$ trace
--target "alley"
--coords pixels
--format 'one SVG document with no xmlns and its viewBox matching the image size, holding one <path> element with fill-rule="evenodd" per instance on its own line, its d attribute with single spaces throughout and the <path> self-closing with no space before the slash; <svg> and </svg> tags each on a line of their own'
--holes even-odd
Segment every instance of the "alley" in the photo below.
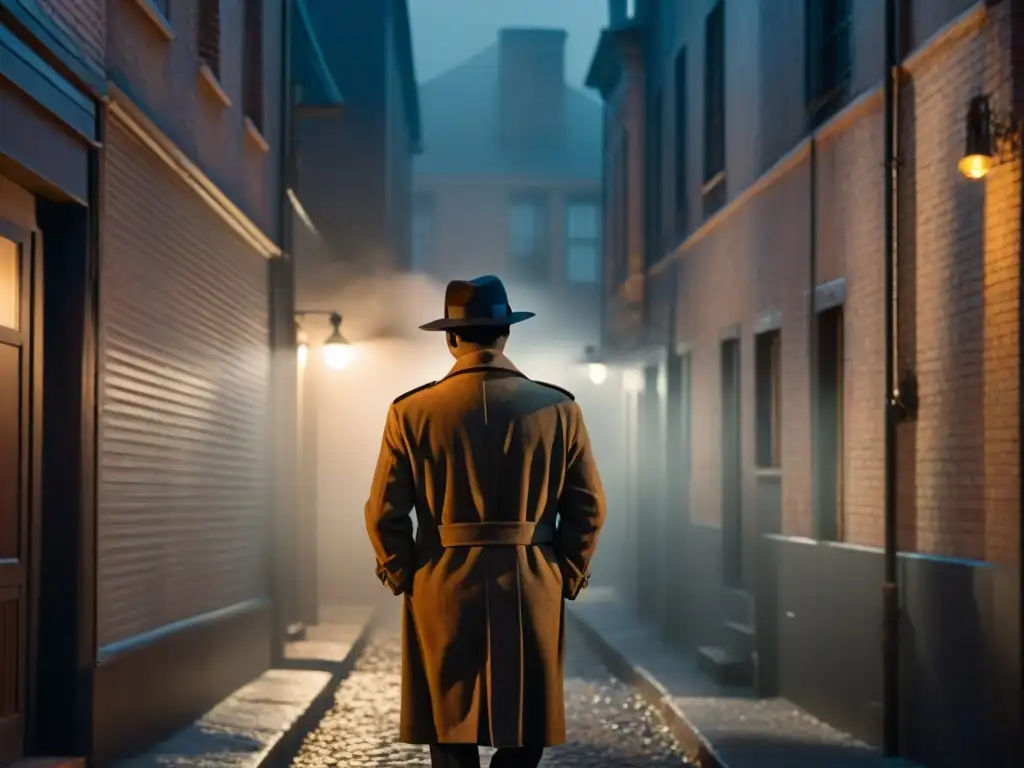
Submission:
<svg viewBox="0 0 1024 768">
<path fill-rule="evenodd" d="M 566 705 L 569 737 L 565 746 L 548 750 L 542 768 L 630 768 L 634 766 L 665 768 L 684 765 L 681 750 L 657 714 L 644 703 L 629 686 L 614 678 L 579 638 L 569 635 L 566 657 Z M 355 667 L 336 692 L 334 706 L 309 735 L 292 765 L 297 767 L 330 766 L 345 768 L 430 765 L 426 748 L 397 744 L 400 678 L 400 652 L 398 631 L 386 627 L 375 634 Z"/>
</svg>

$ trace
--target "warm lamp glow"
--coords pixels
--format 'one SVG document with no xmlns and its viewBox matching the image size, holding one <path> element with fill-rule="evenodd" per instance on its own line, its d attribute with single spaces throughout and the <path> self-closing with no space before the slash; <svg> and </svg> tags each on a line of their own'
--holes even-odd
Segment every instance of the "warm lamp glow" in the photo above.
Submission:
<svg viewBox="0 0 1024 768">
<path fill-rule="evenodd" d="M 351 362 L 354 356 L 354 352 L 353 348 L 347 341 L 341 340 L 329 340 L 323 344 L 322 350 L 324 362 L 328 368 L 335 371 L 339 371 L 345 369 Z"/>
<path fill-rule="evenodd" d="M 992 157 L 984 154 L 972 154 L 964 156 L 959 162 L 958 167 L 959 171 L 968 179 L 977 180 L 981 179 L 988 173 L 992 166 Z"/>
<path fill-rule="evenodd" d="M 644 391 L 644 381 L 642 373 L 638 370 L 634 369 L 629 369 L 623 372 L 623 387 L 626 392 L 635 393 L 639 393 Z"/>
<path fill-rule="evenodd" d="M 607 365 L 600 363 L 590 363 L 588 366 L 588 374 L 591 382 L 595 385 L 601 386 L 607 379 L 609 374 Z"/>
<path fill-rule="evenodd" d="M 306 367 L 308 359 L 308 344 L 304 343 L 300 343 L 297 348 L 297 353 L 298 365 L 303 368 Z"/>
</svg>

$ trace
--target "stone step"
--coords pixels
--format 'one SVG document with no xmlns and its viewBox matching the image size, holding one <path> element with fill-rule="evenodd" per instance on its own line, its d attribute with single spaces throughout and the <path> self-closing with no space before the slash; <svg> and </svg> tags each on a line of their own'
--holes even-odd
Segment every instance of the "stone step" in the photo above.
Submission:
<svg viewBox="0 0 1024 768">
<path fill-rule="evenodd" d="M 724 621 L 723 625 L 724 629 L 724 647 L 736 658 L 745 659 L 750 658 L 756 647 L 756 631 L 753 625 L 735 621 Z"/>
<path fill-rule="evenodd" d="M 754 625 L 754 604 L 753 595 L 746 590 L 735 588 L 724 588 L 721 599 L 723 620 L 727 622 L 736 622 L 741 624 Z"/>
<path fill-rule="evenodd" d="M 722 685 L 735 686 L 751 686 L 753 682 L 753 664 L 750 658 L 738 658 L 725 649 L 719 646 L 703 646 L 698 649 L 697 662 L 701 671 Z"/>
<path fill-rule="evenodd" d="M 85 768 L 86 762 L 85 757 L 28 757 L 17 761 L 6 768 Z"/>
</svg>

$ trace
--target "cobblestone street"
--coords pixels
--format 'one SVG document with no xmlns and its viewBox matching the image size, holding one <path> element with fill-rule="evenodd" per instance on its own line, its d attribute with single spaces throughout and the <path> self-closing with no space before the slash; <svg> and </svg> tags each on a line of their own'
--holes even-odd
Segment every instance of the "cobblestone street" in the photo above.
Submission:
<svg viewBox="0 0 1024 768">
<path fill-rule="evenodd" d="M 685 765 L 682 752 L 657 713 L 648 707 L 629 686 L 612 677 L 581 640 L 570 635 L 566 670 L 567 744 L 546 751 L 543 768 L 665 768 Z M 397 631 L 383 628 L 372 638 L 355 668 L 337 690 L 333 707 L 306 740 L 292 765 L 296 767 L 329 766 L 352 768 L 387 766 L 430 766 L 427 748 L 395 743 L 399 716 L 400 652 Z M 489 750 L 483 750 L 482 765 L 487 766 Z"/>
</svg>

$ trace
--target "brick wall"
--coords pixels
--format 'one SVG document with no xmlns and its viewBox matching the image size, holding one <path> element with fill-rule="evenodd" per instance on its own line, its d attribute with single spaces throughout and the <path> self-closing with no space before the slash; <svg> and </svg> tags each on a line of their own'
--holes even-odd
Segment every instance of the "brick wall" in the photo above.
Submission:
<svg viewBox="0 0 1024 768">
<path fill-rule="evenodd" d="M 1008 109 L 1011 95 L 1008 2 L 970 19 L 909 62 L 909 80 L 902 93 L 901 133 L 904 144 L 900 194 L 900 370 L 917 370 L 921 403 L 917 422 L 899 427 L 900 531 L 903 548 L 937 554 L 1008 562 L 1018 555 L 1018 440 L 1017 375 L 1020 167 L 1015 161 L 996 167 L 985 182 L 969 183 L 955 169 L 964 142 L 964 116 L 970 96 L 991 91 L 996 111 Z M 797 149 L 786 172 L 689 241 L 680 257 L 679 338 L 693 347 L 693 459 L 692 514 L 696 522 L 717 525 L 720 518 L 720 467 L 719 336 L 724 327 L 741 323 L 744 495 L 748 521 L 754 518 L 753 322 L 762 311 L 778 310 L 782 317 L 782 449 L 784 533 L 799 536 L 812 533 L 808 326 L 810 175 L 807 149 Z M 881 100 L 876 91 L 834 123 L 817 147 L 818 283 L 846 278 L 844 363 L 843 532 L 847 542 L 877 546 L 882 543 L 884 348 L 883 319 L 883 129 Z"/>
<path fill-rule="evenodd" d="M 199 64 L 197 48 L 198 3 L 171 3 L 169 23 L 174 38 L 169 38 L 137 3 L 120 0 L 108 4 L 107 66 L 115 82 L 128 81 L 132 98 L 138 99 L 169 137 L 243 210 L 267 233 L 275 232 L 276 181 L 278 172 L 279 123 L 278 118 L 281 46 L 280 41 L 281 2 L 258 0 L 264 3 L 264 135 L 271 148 L 268 152 L 246 131 L 243 121 L 243 10 L 241 0 L 222 0 L 219 82 L 231 104 L 226 104 L 209 84 L 198 77 Z M 69 6 L 76 6 L 79 0 L 62 0 Z"/>
<path fill-rule="evenodd" d="M 102 64 L 104 57 L 106 30 L 106 8 L 107 0 L 37 0 L 38 4 L 53 18 L 56 23 L 80 45 L 83 53 L 95 62 Z"/>
</svg>

